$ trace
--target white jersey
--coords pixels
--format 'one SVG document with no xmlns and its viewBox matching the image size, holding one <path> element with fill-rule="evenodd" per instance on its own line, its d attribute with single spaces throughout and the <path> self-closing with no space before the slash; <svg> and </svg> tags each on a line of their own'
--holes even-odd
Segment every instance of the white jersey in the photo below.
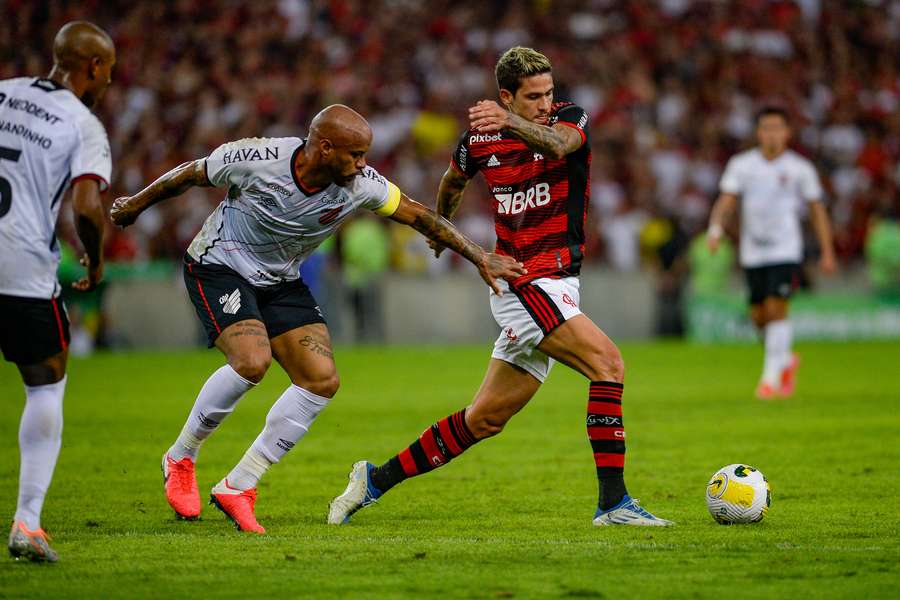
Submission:
<svg viewBox="0 0 900 600">
<path fill-rule="evenodd" d="M 59 249 L 55 231 L 62 196 L 69 185 L 82 178 L 96 178 L 104 192 L 111 177 L 111 161 L 107 135 L 101 123 L 71 91 L 50 80 L 37 78 L 17 78 L 0 81 L 0 250 L 0 294 L 45 299 L 56 297 L 60 290 L 56 274 L 59 261 Z"/>
<path fill-rule="evenodd" d="M 816 170 L 810 161 L 789 149 L 773 160 L 767 160 L 759 149 L 752 149 L 733 156 L 728 163 L 720 181 L 720 192 L 739 196 L 741 205 L 740 263 L 744 267 L 755 267 L 784 263 L 801 263 L 803 255 L 802 233 L 800 223 L 800 210 L 804 202 L 822 201 L 822 189 Z"/>
<path fill-rule="evenodd" d="M 345 188 L 334 184 L 315 192 L 304 191 L 293 170 L 294 159 L 306 142 L 299 138 L 250 138 L 224 144 L 211 153 L 205 162 L 208 180 L 214 185 L 228 188 L 227 196 L 208 218 L 188 249 L 188 254 L 199 263 L 224 265 L 232 269 L 256 286 L 267 286 L 298 279 L 300 265 L 358 207 L 366 208 L 385 216 L 393 215 L 400 203 L 400 190 L 369 166 Z"/>
</svg>

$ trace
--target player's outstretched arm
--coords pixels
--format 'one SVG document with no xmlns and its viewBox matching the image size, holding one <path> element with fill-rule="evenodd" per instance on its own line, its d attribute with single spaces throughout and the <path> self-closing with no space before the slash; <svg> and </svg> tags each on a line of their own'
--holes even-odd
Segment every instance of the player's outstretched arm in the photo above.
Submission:
<svg viewBox="0 0 900 600">
<path fill-rule="evenodd" d="M 558 123 L 552 126 L 541 125 L 525 119 L 505 109 L 492 100 L 482 100 L 469 109 L 470 128 L 476 132 L 491 133 L 504 129 L 524 142 L 531 149 L 551 159 L 560 159 L 579 149 L 584 142 L 581 134 L 572 127 Z"/>
<path fill-rule="evenodd" d="M 819 201 L 814 201 L 809 203 L 810 216 L 814 231 L 819 243 L 821 256 L 820 257 L 820 268 L 824 273 L 829 274 L 836 272 L 837 267 L 834 250 L 831 226 L 829 217 L 826 209 L 823 203 Z"/>
<path fill-rule="evenodd" d="M 500 296 L 502 291 L 496 280 L 500 278 L 511 280 L 528 273 L 523 265 L 511 257 L 488 253 L 476 243 L 468 239 L 443 217 L 419 203 L 401 194 L 399 206 L 390 218 L 396 221 L 410 226 L 438 244 L 453 250 L 477 266 L 482 279 Z"/>
<path fill-rule="evenodd" d="M 738 199 L 736 195 L 728 193 L 722 193 L 715 203 L 711 211 L 709 227 L 707 233 L 707 244 L 710 251 L 714 253 L 718 250 L 719 244 L 724 232 L 724 226 L 734 212 L 737 206 Z"/>
<path fill-rule="evenodd" d="M 80 262 L 87 270 L 87 276 L 72 284 L 72 287 L 80 291 L 89 291 L 97 287 L 101 280 L 104 266 L 102 253 L 104 229 L 104 213 L 100 195 L 99 183 L 93 179 L 80 179 L 73 185 L 72 194 L 74 218 L 77 233 L 85 250 L 85 254 Z"/>
<path fill-rule="evenodd" d="M 212 185 L 206 175 L 204 158 L 184 163 L 164 174 L 148 186 L 133 196 L 116 198 L 111 208 L 110 216 L 115 224 L 121 227 L 127 226 L 133 223 L 142 211 L 158 202 L 181 194 L 191 187 L 208 187 Z"/>
<path fill-rule="evenodd" d="M 444 174 L 439 185 L 436 205 L 438 215 L 449 220 L 454 216 L 462 200 L 464 191 L 469 181 L 469 179 L 459 172 L 455 167 L 451 165 Z M 444 246 L 433 240 L 429 239 L 429 245 L 435 253 L 435 257 L 439 257 L 445 248 Z"/>
</svg>

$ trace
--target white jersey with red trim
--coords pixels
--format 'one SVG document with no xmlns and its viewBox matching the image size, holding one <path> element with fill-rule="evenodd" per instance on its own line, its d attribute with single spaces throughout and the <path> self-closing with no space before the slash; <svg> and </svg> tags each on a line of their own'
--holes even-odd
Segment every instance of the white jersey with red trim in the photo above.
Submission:
<svg viewBox="0 0 900 600">
<path fill-rule="evenodd" d="M 305 139 L 291 138 L 248 138 L 224 144 L 211 153 L 205 162 L 207 177 L 212 185 L 228 188 L 227 196 L 208 218 L 188 249 L 188 254 L 201 264 L 217 264 L 229 267 L 256 286 L 268 286 L 299 279 L 299 265 L 358 208 L 366 208 L 384 216 L 393 215 L 400 203 L 400 190 L 371 167 L 367 167 L 346 186 L 332 185 L 317 191 L 304 190 L 295 176 L 293 166 L 297 155 L 304 147 Z"/>
<path fill-rule="evenodd" d="M 48 79 L 28 77 L 0 81 L 0 250 L 0 294 L 22 297 L 48 299 L 58 296 L 60 289 L 56 274 L 59 261 L 59 248 L 55 232 L 62 196 L 71 183 L 83 178 L 97 179 L 102 192 L 106 190 L 111 176 L 111 158 L 106 132 L 102 124 L 71 91 Z"/>
</svg>

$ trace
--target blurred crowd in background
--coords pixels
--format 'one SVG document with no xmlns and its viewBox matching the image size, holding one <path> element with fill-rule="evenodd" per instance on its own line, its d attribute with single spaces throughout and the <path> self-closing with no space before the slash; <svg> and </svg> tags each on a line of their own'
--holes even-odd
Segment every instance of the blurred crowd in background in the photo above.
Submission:
<svg viewBox="0 0 900 600">
<path fill-rule="evenodd" d="M 588 261 L 625 271 L 647 268 L 675 269 L 691 238 L 704 229 L 725 160 L 753 142 L 754 112 L 767 103 L 788 109 L 795 129 L 794 148 L 815 161 L 825 184 L 839 257 L 847 264 L 862 258 L 868 234 L 878 219 L 897 219 L 900 175 L 900 1 L 774 0 L 715 1 L 669 0 L 624 1 L 600 0 L 469 1 L 357 0 L 183 0 L 143 2 L 120 0 L 49 1 L 5 0 L 0 25 L 0 78 L 48 72 L 53 33 L 67 20 L 86 17 L 109 30 L 119 50 L 115 79 L 98 112 L 110 135 L 115 173 L 108 199 L 133 193 L 180 162 L 204 156 L 224 141 L 251 136 L 304 136 L 309 119 L 326 104 L 348 103 L 368 118 L 375 132 L 369 162 L 415 199 L 433 205 L 438 182 L 466 122 L 466 108 L 479 99 L 497 97 L 492 67 L 501 52 L 513 45 L 529 45 L 550 56 L 559 98 L 580 103 L 590 115 L 593 157 Z M 222 190 L 196 190 L 147 212 L 130 230 L 109 234 L 107 251 L 113 260 L 177 259 L 221 196 Z M 435 267 L 422 240 L 406 228 L 362 228 L 368 242 L 384 245 L 383 259 L 362 267 L 419 271 Z M 493 243 L 492 204 L 485 185 L 474 184 L 456 221 L 469 236 L 489 248 Z"/>
</svg>

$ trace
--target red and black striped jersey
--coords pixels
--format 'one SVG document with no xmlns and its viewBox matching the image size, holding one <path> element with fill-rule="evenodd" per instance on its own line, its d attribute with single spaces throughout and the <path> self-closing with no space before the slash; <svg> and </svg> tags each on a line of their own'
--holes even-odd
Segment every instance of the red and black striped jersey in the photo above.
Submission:
<svg viewBox="0 0 900 600">
<path fill-rule="evenodd" d="M 514 257 L 526 266 L 528 274 L 516 280 L 514 286 L 542 277 L 563 277 L 579 274 L 584 252 L 584 229 L 589 195 L 591 154 L 587 128 L 588 116 L 582 108 L 572 103 L 559 102 L 553 105 L 548 125 L 561 123 L 575 128 L 581 134 L 582 146 L 562 159 L 552 160 L 531 149 L 521 140 L 504 131 L 488 134 L 466 131 L 460 140 L 452 160 L 453 167 L 468 178 L 474 177 L 479 171 L 484 175 L 493 197 L 495 210 L 496 253 Z"/>
</svg>

